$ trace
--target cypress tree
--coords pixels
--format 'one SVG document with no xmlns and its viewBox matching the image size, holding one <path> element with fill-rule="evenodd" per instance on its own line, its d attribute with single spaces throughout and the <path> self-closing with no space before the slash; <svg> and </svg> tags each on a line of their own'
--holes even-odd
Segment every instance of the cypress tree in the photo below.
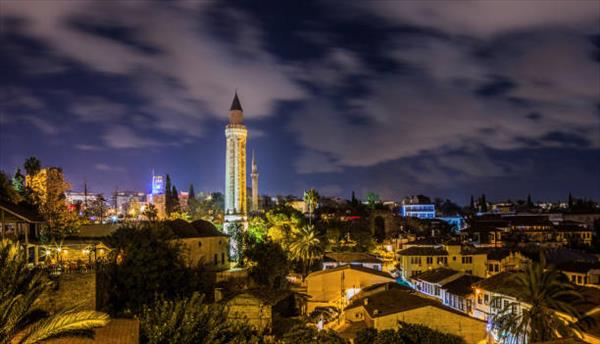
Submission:
<svg viewBox="0 0 600 344">
<path fill-rule="evenodd" d="M 175 185 L 172 186 L 171 197 L 171 211 L 174 212 L 178 211 L 180 210 L 180 206 L 179 201 L 178 191 Z"/>
<path fill-rule="evenodd" d="M 165 212 L 167 216 L 171 216 L 170 215 L 173 209 L 173 205 L 171 191 L 172 186 L 171 184 L 171 180 L 169 174 L 166 175 L 165 188 Z"/>
<path fill-rule="evenodd" d="M 191 209 L 194 201 L 195 201 L 195 193 L 194 189 L 193 184 L 190 184 L 188 195 L 188 198 L 187 203 L 189 208 Z"/>
</svg>

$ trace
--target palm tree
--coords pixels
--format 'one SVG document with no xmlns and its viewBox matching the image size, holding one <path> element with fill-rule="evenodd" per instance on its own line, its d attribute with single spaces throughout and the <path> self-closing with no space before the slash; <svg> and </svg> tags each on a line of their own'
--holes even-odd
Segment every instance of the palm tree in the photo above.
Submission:
<svg viewBox="0 0 600 344">
<path fill-rule="evenodd" d="M 311 220 L 312 222 L 312 216 L 315 209 L 319 201 L 320 196 L 317 191 L 313 188 L 312 188 L 310 189 L 304 193 L 304 201 L 308 209 L 310 222 Z"/>
<path fill-rule="evenodd" d="M 41 295 L 50 283 L 46 279 L 43 271 L 36 269 L 29 269 L 24 258 L 24 252 L 20 251 L 18 244 L 14 244 L 5 240 L 0 243 L 0 296 L 0 344 L 27 344 L 38 343 L 47 339 L 60 336 L 76 336 L 89 335 L 92 329 L 106 325 L 109 320 L 108 315 L 94 311 L 80 311 L 73 309 L 68 309 L 49 315 L 37 306 Z"/>
<path fill-rule="evenodd" d="M 322 252 L 321 242 L 316 231 L 312 225 L 308 225 L 301 228 L 295 235 L 289 248 L 293 259 L 302 263 L 303 265 L 303 277 L 307 275 L 310 266 L 313 261 L 320 259 Z"/>
<path fill-rule="evenodd" d="M 519 312 L 517 302 L 512 302 L 505 305 L 493 319 L 494 323 L 498 324 L 498 329 L 505 343 L 525 343 L 542 342 L 561 337 L 579 336 L 579 328 L 575 323 L 583 317 L 573 306 L 584 300 L 582 296 L 561 272 L 551 267 L 545 269 L 545 260 L 542 254 L 541 262 L 537 263 L 532 262 L 525 271 L 515 274 L 513 282 L 513 289 L 521 304 L 525 304 Z M 557 312 L 567 316 L 569 321 L 557 314 Z"/>
</svg>

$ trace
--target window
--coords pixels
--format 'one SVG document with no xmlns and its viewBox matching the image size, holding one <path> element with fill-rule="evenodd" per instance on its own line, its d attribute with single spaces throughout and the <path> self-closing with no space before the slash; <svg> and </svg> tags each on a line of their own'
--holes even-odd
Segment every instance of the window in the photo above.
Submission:
<svg viewBox="0 0 600 344">
<path fill-rule="evenodd" d="M 577 276 L 577 283 L 580 284 L 582 283 L 582 276 Z"/>
<path fill-rule="evenodd" d="M 472 264 L 472 257 L 470 256 L 463 256 L 462 259 L 462 264 Z"/>
<path fill-rule="evenodd" d="M 202 242 L 200 241 L 198 241 L 198 247 L 202 247 Z"/>
<path fill-rule="evenodd" d="M 495 264 L 495 272 L 499 272 L 499 264 Z"/>
<path fill-rule="evenodd" d="M 484 302 L 486 305 L 489 304 L 489 298 L 488 294 L 485 294 L 484 297 Z"/>
<path fill-rule="evenodd" d="M 482 304 L 482 300 L 481 296 L 478 296 L 477 300 L 478 304 Z"/>
<path fill-rule="evenodd" d="M 225 254 L 223 253 L 221 253 L 221 264 L 225 264 Z"/>
<path fill-rule="evenodd" d="M 214 265 L 217 265 L 218 263 L 218 254 L 214 254 L 214 258 L 213 261 Z"/>
<path fill-rule="evenodd" d="M 426 260 L 427 264 L 433 264 L 433 257 L 427 257 Z"/>
<path fill-rule="evenodd" d="M 437 257 L 437 264 L 442 264 L 446 265 L 447 263 L 447 257 Z"/>
<path fill-rule="evenodd" d="M 491 273 L 492 272 L 494 271 L 494 264 L 489 264 L 488 269 Z"/>
</svg>

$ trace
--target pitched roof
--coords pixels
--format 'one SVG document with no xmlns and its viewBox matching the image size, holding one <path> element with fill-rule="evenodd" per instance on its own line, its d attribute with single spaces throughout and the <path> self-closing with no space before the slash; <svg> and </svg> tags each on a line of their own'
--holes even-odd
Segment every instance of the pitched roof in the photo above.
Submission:
<svg viewBox="0 0 600 344">
<path fill-rule="evenodd" d="M 324 254 L 324 262 L 349 262 L 372 263 L 382 263 L 382 261 L 375 256 L 367 253 L 359 252 L 328 252 Z"/>
<path fill-rule="evenodd" d="M 16 204 L 6 201 L 0 200 L 0 208 L 9 214 L 5 214 L 5 221 L 13 220 L 13 219 L 22 221 L 30 223 L 41 223 L 45 222 L 44 218 L 32 207 L 24 202 L 19 203 L 21 204 Z"/>
<path fill-rule="evenodd" d="M 201 220 L 197 220 L 191 223 L 183 220 L 173 220 L 169 221 L 165 221 L 164 223 L 167 228 L 171 230 L 176 237 L 181 238 L 211 237 L 227 237 L 226 234 L 216 229 L 216 227 L 211 223 L 207 221 Z"/>
<path fill-rule="evenodd" d="M 437 306 L 438 302 L 406 292 L 400 289 L 391 289 L 363 298 L 357 300 L 351 303 L 346 309 L 351 309 L 362 306 L 364 307 L 371 317 L 377 317 L 406 311 L 427 306 Z M 367 303 L 365 306 L 365 299 Z"/>
<path fill-rule="evenodd" d="M 235 94 L 230 110 L 231 111 L 235 110 L 242 111 L 243 111 L 242 107 L 237 94 L 237 90 L 235 93 Z"/>
<path fill-rule="evenodd" d="M 501 260 L 507 257 L 511 254 L 511 250 L 508 249 L 498 248 L 487 249 L 487 259 L 490 260 Z"/>
<path fill-rule="evenodd" d="M 414 246 L 400 251 L 397 254 L 410 256 L 412 255 L 415 256 L 445 256 L 449 253 L 443 248 L 425 247 Z"/>
<path fill-rule="evenodd" d="M 426 271 L 413 277 L 413 279 L 416 279 L 432 283 L 437 283 L 442 281 L 450 277 L 460 273 L 456 271 L 450 269 L 442 268 Z"/>
<path fill-rule="evenodd" d="M 389 273 L 377 270 L 354 265 L 344 265 L 331 269 L 323 270 L 314 272 L 308 275 L 307 278 L 319 275 L 333 273 L 344 270 L 354 270 L 365 273 L 379 275 L 377 276 L 385 277 L 389 278 L 393 280 L 393 277 Z"/>
<path fill-rule="evenodd" d="M 457 279 L 446 284 L 442 287 L 449 293 L 460 296 L 465 296 L 470 294 L 473 292 L 472 285 L 482 280 L 482 278 L 476 276 L 468 275 L 463 275 Z"/>
<path fill-rule="evenodd" d="M 498 274 L 482 280 L 473 284 L 473 287 L 496 293 L 503 294 L 510 296 L 517 297 L 517 292 L 514 288 L 514 278 L 516 274 L 513 272 L 502 272 Z"/>
<path fill-rule="evenodd" d="M 591 270 L 596 269 L 600 269 L 600 262 L 577 262 L 572 261 L 568 262 L 564 262 L 556 265 L 555 267 L 559 270 L 565 272 L 586 273 Z"/>
</svg>

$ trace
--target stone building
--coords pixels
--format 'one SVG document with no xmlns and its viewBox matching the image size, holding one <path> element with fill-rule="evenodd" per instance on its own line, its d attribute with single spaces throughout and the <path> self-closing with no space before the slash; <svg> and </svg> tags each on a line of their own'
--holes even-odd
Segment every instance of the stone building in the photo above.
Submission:
<svg viewBox="0 0 600 344">
<path fill-rule="evenodd" d="M 202 262 L 209 270 L 225 270 L 229 268 L 229 236 L 218 230 L 212 223 L 202 220 L 198 220 L 191 223 L 182 220 L 166 221 L 166 226 L 172 231 L 176 238 L 175 240 L 182 244 L 184 248 L 184 256 L 187 263 L 192 267 Z"/>
</svg>

